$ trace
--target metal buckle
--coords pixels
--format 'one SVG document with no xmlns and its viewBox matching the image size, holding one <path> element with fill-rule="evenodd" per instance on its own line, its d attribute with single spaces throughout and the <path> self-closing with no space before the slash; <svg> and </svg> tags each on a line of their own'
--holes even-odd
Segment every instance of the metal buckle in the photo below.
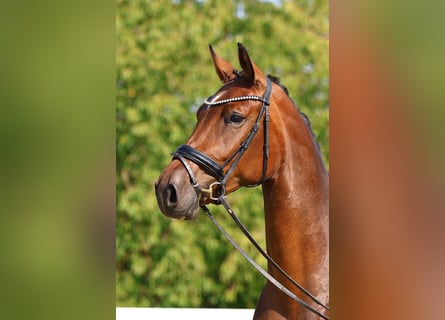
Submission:
<svg viewBox="0 0 445 320">
<path fill-rule="evenodd" d="M 225 185 L 224 185 L 217 181 L 209 185 L 209 198 L 213 201 L 219 201 L 219 199 L 220 197 L 225 195 L 226 190 L 225 189 Z"/>
<path fill-rule="evenodd" d="M 219 203 L 219 199 L 220 197 L 225 195 L 226 190 L 225 189 L 225 185 L 218 181 L 211 183 L 208 188 L 201 188 L 201 193 L 207 195 L 210 200 L 214 202 Z"/>
</svg>

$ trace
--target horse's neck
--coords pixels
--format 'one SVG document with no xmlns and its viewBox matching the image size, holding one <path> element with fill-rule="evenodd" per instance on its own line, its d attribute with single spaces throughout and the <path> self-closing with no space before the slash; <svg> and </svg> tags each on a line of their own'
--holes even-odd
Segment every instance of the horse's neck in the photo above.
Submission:
<svg viewBox="0 0 445 320">
<path fill-rule="evenodd" d="M 289 132 L 289 135 L 297 136 L 296 140 L 285 142 L 287 154 L 283 160 L 283 165 L 271 179 L 263 184 L 266 226 L 266 239 L 268 252 L 290 275 L 324 303 L 328 300 L 328 182 L 328 175 L 324 167 L 317 147 L 308 129 L 304 126 L 305 131 L 303 135 L 299 132 Z M 273 267 L 269 266 L 269 271 L 273 274 L 289 288 L 294 289 L 287 281 L 276 272 Z"/>
</svg>

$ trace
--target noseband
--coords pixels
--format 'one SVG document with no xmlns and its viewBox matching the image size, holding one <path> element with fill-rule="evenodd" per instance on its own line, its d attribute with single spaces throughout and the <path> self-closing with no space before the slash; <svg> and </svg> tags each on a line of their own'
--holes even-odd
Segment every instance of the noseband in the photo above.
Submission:
<svg viewBox="0 0 445 320">
<path fill-rule="evenodd" d="M 207 194 L 213 203 L 219 203 L 219 198 L 225 195 L 225 189 L 227 181 L 258 131 L 260 127 L 260 121 L 264 117 L 264 134 L 263 157 L 263 164 L 262 175 L 259 182 L 248 187 L 256 186 L 264 182 L 266 177 L 267 165 L 269 154 L 269 112 L 270 98 L 272 90 L 271 80 L 267 77 L 266 91 L 262 97 L 252 95 L 230 98 L 211 102 L 206 99 L 204 103 L 210 106 L 216 106 L 236 102 L 248 100 L 261 101 L 262 105 L 254 124 L 246 138 L 222 165 L 220 165 L 204 153 L 188 145 L 182 145 L 172 154 L 174 159 L 178 159 L 184 166 L 187 171 L 193 186 L 198 195 L 202 193 Z M 201 187 L 190 167 L 184 159 L 192 161 L 207 173 L 214 177 L 217 181 L 212 184 L 207 188 Z M 226 166 L 228 169 L 224 173 Z"/>
<path fill-rule="evenodd" d="M 264 134 L 263 157 L 263 165 L 261 179 L 256 183 L 247 187 L 253 187 L 261 184 L 266 180 L 267 165 L 269 154 L 269 123 L 270 119 L 269 114 L 270 98 L 272 90 L 271 80 L 267 77 L 267 83 L 266 90 L 263 97 L 250 95 L 231 98 L 214 101 L 209 101 L 206 99 L 204 103 L 210 106 L 215 106 L 235 102 L 250 100 L 261 101 L 262 105 L 254 124 L 246 138 L 222 165 L 220 165 L 204 153 L 188 145 L 182 145 L 172 154 L 174 159 L 178 159 L 183 165 L 189 175 L 191 184 L 195 190 L 198 197 L 202 194 L 206 194 L 214 204 L 222 204 L 231 217 L 249 240 L 266 259 L 283 275 L 313 301 L 320 306 L 328 310 L 330 309 L 319 301 L 309 292 L 288 275 L 259 245 L 241 222 L 225 199 L 226 183 L 258 131 L 261 119 L 264 118 Z M 204 205 L 200 205 L 203 210 L 221 232 L 251 265 L 269 281 L 289 297 L 323 319 L 328 320 L 330 319 L 297 296 L 283 285 L 270 274 L 258 265 L 234 240 L 222 227 L 216 220 L 208 208 Z M 207 188 L 201 187 L 198 182 L 187 160 L 192 161 L 207 173 L 214 177 L 217 181 L 213 183 Z"/>
</svg>

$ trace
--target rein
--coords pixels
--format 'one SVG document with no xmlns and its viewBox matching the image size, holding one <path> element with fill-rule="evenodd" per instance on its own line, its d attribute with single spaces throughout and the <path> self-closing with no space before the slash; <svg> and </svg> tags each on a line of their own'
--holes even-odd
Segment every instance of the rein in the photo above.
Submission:
<svg viewBox="0 0 445 320">
<path fill-rule="evenodd" d="M 330 320 L 330 319 L 301 299 L 292 292 L 254 261 L 223 228 L 217 221 L 210 211 L 205 205 L 200 205 L 201 208 L 220 231 L 226 238 L 243 257 L 262 275 L 275 286 L 292 299 L 304 307 L 325 320 Z M 222 203 L 226 210 L 232 218 L 251 242 L 268 261 L 272 263 L 278 270 L 304 293 L 319 305 L 328 310 L 330 309 L 320 302 L 311 294 L 294 280 L 266 253 L 252 237 L 249 233 L 226 201 L 224 196 L 221 196 L 219 200 Z"/>
<path fill-rule="evenodd" d="M 272 265 L 294 285 L 318 305 L 328 310 L 330 309 L 319 301 L 309 292 L 288 275 L 260 246 L 255 240 L 235 214 L 226 200 L 225 194 L 227 181 L 256 134 L 260 126 L 260 122 L 263 117 L 264 125 L 263 165 L 261 178 L 258 183 L 246 187 L 251 187 L 259 185 L 263 183 L 266 177 L 267 165 L 269 154 L 269 111 L 270 99 L 272 88 L 271 80 L 267 77 L 267 83 L 266 90 L 263 97 L 255 96 L 251 95 L 225 99 L 211 102 L 206 99 L 204 103 L 210 106 L 215 106 L 235 102 L 249 100 L 261 101 L 262 105 L 254 124 L 246 138 L 225 162 L 221 165 L 217 164 L 215 161 L 205 154 L 188 145 L 182 145 L 172 154 L 174 159 L 178 159 L 183 165 L 189 176 L 191 184 L 198 196 L 206 194 L 214 204 L 222 204 L 231 217 L 253 245 Z M 208 208 L 204 205 L 200 205 L 201 208 L 220 231 L 228 240 L 253 267 L 269 281 L 289 297 L 307 309 L 324 319 L 329 320 L 327 316 L 324 315 L 294 294 L 270 274 L 258 265 L 234 240 L 223 228 L 216 220 Z M 206 188 L 200 186 L 187 160 L 191 161 L 218 180 Z M 224 169 L 228 166 L 231 161 L 233 161 L 225 174 Z"/>
</svg>

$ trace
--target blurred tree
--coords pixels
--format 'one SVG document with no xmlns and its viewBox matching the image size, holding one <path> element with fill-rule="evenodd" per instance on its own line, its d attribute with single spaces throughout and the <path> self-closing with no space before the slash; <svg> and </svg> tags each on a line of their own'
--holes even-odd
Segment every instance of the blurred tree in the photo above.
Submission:
<svg viewBox="0 0 445 320">
<path fill-rule="evenodd" d="M 190 222 L 173 221 L 166 218 L 158 210 L 154 190 L 154 183 L 162 170 L 171 161 L 170 153 L 190 135 L 195 123 L 195 112 L 204 99 L 221 87 L 215 72 L 206 46 L 211 43 L 222 57 L 237 65 L 237 42 L 242 42 L 248 49 L 251 56 L 264 72 L 280 77 L 298 106 L 312 120 L 312 128 L 320 144 L 326 164 L 328 165 L 328 4 L 325 0 L 273 1 L 175 0 L 171 1 L 149 0 L 118 0 L 116 22 L 116 117 L 117 169 L 116 288 L 117 306 L 254 307 L 265 282 L 224 239 L 203 215 Z M 264 246 L 264 227 L 261 188 L 236 191 L 229 199 L 248 228 Z M 215 208 L 215 213 L 235 239 L 265 268 L 266 264 L 219 208 Z"/>
</svg>

